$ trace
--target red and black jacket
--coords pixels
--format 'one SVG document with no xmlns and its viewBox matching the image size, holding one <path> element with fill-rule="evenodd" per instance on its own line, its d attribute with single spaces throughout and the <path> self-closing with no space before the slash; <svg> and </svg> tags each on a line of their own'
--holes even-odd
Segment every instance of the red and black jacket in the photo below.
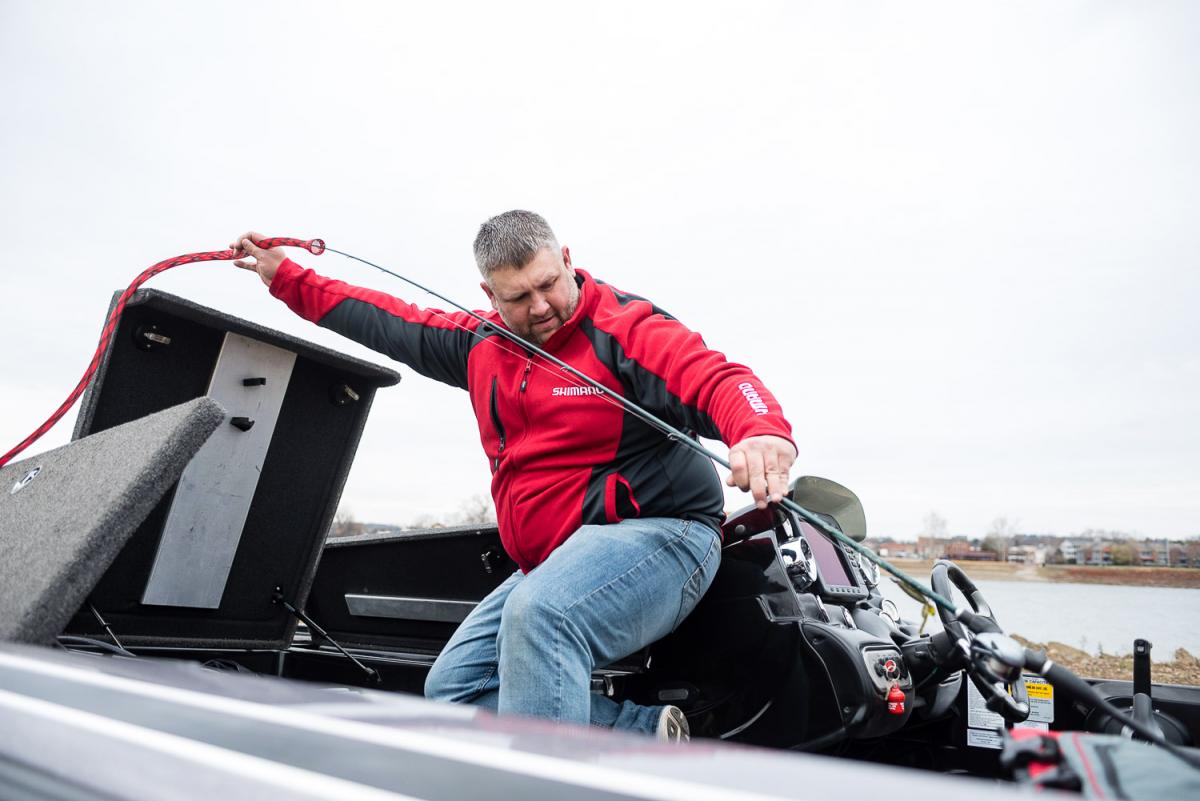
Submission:
<svg viewBox="0 0 1200 801">
<path fill-rule="evenodd" d="M 513 559 L 527 573 L 582 525 L 610 523 L 633 517 L 672 517 L 697 520 L 718 529 L 723 516 L 723 488 L 710 460 L 668 438 L 606 396 L 491 330 L 505 325 L 496 311 L 480 312 L 487 324 L 462 313 L 420 308 L 384 293 L 328 279 L 285 259 L 269 291 L 303 317 L 379 351 L 429 377 L 469 391 L 484 448 L 493 473 L 492 490 L 502 542 Z M 575 314 L 542 346 L 546 351 L 679 428 L 732 444 L 750 436 L 769 434 L 790 438 L 790 428 L 776 400 L 747 367 L 727 361 L 722 354 L 708 349 L 699 335 L 641 297 L 626 294 L 576 269 L 581 294 Z"/>
</svg>

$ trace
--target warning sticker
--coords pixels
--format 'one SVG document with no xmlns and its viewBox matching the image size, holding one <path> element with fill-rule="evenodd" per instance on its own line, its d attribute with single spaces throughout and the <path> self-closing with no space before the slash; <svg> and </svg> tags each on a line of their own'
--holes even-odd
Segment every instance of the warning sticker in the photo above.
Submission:
<svg viewBox="0 0 1200 801">
<path fill-rule="evenodd" d="M 987 709 L 982 695 L 973 682 L 968 680 L 966 684 L 967 690 L 967 717 L 966 744 L 972 747 L 995 749 L 1002 749 L 1003 737 L 1000 731 L 1005 727 L 1002 716 Z"/>
<path fill-rule="evenodd" d="M 1005 723 L 1003 717 L 999 714 L 986 709 L 985 699 L 972 680 L 966 682 L 967 688 L 967 727 L 992 730 L 1004 728 Z"/>
<path fill-rule="evenodd" d="M 1053 687 L 1043 677 L 1032 675 L 1025 675 L 1023 679 L 1028 697 L 1030 708 L 1029 722 L 1043 723 L 1048 724 L 1054 721 Z"/>
<path fill-rule="evenodd" d="M 1053 687 L 1043 678 L 1027 674 L 1024 678 L 1027 693 L 1030 699 L 1038 698 L 1036 699 L 1053 700 Z"/>
<path fill-rule="evenodd" d="M 985 730 L 980 729 L 968 728 L 966 734 L 967 745 L 969 746 L 994 749 L 998 750 L 1002 749 L 1003 743 L 1003 737 L 999 731 Z"/>
<path fill-rule="evenodd" d="M 999 730 L 1006 728 L 1002 716 L 987 709 L 984 697 L 971 681 L 967 681 L 967 726 L 966 739 L 969 746 L 998 749 L 1002 748 L 1003 738 Z M 1027 674 L 1023 679 L 1029 700 L 1030 714 L 1027 721 L 1017 727 L 1047 730 L 1054 719 L 1053 687 L 1043 677 Z"/>
<path fill-rule="evenodd" d="M 1049 731 L 1049 723 L 1041 722 L 1036 722 L 1026 721 L 1026 722 L 1014 725 L 1013 729 L 1025 729 L 1045 731 Z"/>
</svg>

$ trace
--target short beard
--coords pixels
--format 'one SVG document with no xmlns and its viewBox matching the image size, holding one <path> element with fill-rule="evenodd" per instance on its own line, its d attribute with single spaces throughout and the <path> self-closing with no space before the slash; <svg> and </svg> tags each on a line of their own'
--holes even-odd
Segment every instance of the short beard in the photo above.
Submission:
<svg viewBox="0 0 1200 801">
<path fill-rule="evenodd" d="M 504 318 L 501 312 L 501 316 L 507 326 L 516 334 L 527 342 L 539 347 L 557 332 L 574 314 L 577 309 L 581 292 L 578 284 L 571 275 L 569 279 L 571 288 L 565 318 L 561 318 L 556 314 L 554 318 L 559 321 L 559 326 L 547 333 L 544 338 L 538 340 L 538 336 L 531 325 L 526 331 L 521 331 Z"/>
</svg>

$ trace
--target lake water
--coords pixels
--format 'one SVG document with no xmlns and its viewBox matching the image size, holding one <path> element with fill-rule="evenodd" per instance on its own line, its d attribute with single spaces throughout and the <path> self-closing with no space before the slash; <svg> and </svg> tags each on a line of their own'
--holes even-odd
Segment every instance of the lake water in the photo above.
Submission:
<svg viewBox="0 0 1200 801">
<path fill-rule="evenodd" d="M 1057 641 L 1096 654 L 1102 648 L 1105 653 L 1130 653 L 1134 638 L 1143 637 L 1153 644 L 1152 658 L 1157 661 L 1169 661 L 1177 648 L 1185 648 L 1194 655 L 1200 655 L 1200 589 L 1188 589 L 1111 585 L 980 580 L 975 583 L 983 593 L 1003 629 L 1036 642 Z M 897 603 L 904 619 L 920 621 L 920 606 L 884 574 L 879 584 L 884 596 Z M 927 632 L 941 627 L 935 615 L 927 626 Z M 927 585 L 927 576 L 917 577 Z M 953 601 L 962 601 L 956 591 Z"/>
</svg>

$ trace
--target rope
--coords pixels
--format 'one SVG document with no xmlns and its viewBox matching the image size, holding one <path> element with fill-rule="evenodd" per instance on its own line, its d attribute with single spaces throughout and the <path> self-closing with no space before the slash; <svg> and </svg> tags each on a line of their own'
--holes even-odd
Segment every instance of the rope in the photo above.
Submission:
<svg viewBox="0 0 1200 801">
<path fill-rule="evenodd" d="M 96 373 L 110 345 L 110 341 L 127 302 L 140 286 L 153 277 L 169 269 L 190 263 L 233 259 L 237 256 L 232 249 L 185 254 L 161 261 L 148 268 L 135 278 L 119 297 L 103 328 L 99 343 L 93 357 L 78 384 L 56 411 L 40 426 L 16 446 L 0 457 L 1 468 L 45 434 L 73 407 Z M 279 237 L 262 240 L 258 246 L 266 248 L 278 246 L 302 247 L 315 256 L 325 251 L 324 241 L 317 239 L 307 240 Z"/>
</svg>

